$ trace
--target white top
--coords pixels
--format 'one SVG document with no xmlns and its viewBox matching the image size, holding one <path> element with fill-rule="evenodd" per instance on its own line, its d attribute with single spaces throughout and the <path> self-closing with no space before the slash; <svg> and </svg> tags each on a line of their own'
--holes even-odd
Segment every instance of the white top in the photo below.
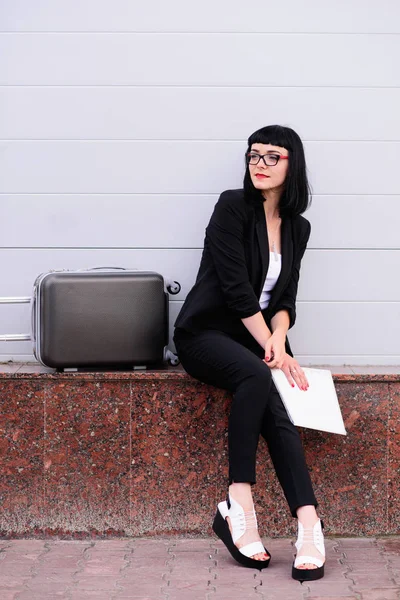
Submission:
<svg viewBox="0 0 400 600">
<path fill-rule="evenodd" d="M 272 291 L 279 277 L 281 270 L 281 254 L 276 254 L 277 259 L 276 260 L 274 252 L 270 252 L 270 258 L 268 271 L 266 277 L 261 295 L 259 300 L 260 306 L 262 310 L 268 306 Z"/>
</svg>

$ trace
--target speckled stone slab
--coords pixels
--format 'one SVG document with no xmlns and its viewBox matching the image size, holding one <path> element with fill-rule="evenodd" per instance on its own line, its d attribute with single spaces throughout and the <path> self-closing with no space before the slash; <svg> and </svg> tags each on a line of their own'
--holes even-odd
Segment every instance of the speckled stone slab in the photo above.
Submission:
<svg viewBox="0 0 400 600">
<path fill-rule="evenodd" d="M 40 536 L 82 537 L 120 535 L 133 536 L 175 534 L 210 535 L 216 505 L 226 494 L 228 473 L 227 428 L 231 397 L 225 392 L 198 382 L 179 369 L 142 372 L 125 371 L 57 373 L 36 365 L 0 370 L 0 503 L 0 532 L 3 537 Z M 348 433 L 347 437 L 301 429 L 308 464 L 328 534 L 363 535 L 395 534 L 400 532 L 400 373 L 348 373 L 333 374 Z M 258 452 L 257 481 L 254 491 L 259 522 L 263 535 L 278 536 L 294 534 L 295 526 L 276 478 L 265 444 L 261 438 Z"/>
<path fill-rule="evenodd" d="M 129 529 L 130 452 L 130 417 L 131 385 L 129 381 L 78 381 L 54 381 L 47 399 L 44 452 L 45 520 L 46 534 L 61 534 L 72 532 L 87 534 L 101 532 L 108 534 L 121 535 Z"/>
<path fill-rule="evenodd" d="M 400 382 L 393 382 L 389 384 L 390 399 L 389 410 L 388 437 L 388 528 L 390 532 L 395 532 L 400 530 Z"/>
<path fill-rule="evenodd" d="M 26 532 L 39 535 L 43 534 L 44 514 L 44 492 L 43 469 L 45 393 L 48 382 L 43 379 L 10 379 L 3 376 L 0 380 L 0 536 L 11 534 L 15 537 L 23 536 Z"/>
</svg>

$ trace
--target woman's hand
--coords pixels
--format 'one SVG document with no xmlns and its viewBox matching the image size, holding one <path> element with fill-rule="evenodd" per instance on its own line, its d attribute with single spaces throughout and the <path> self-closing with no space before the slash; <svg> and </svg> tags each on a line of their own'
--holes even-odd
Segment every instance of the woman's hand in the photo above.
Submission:
<svg viewBox="0 0 400 600">
<path fill-rule="evenodd" d="M 276 330 L 270 337 L 265 344 L 264 348 L 265 352 L 265 360 L 270 368 L 282 368 L 284 358 L 286 354 L 285 347 L 285 335 L 277 331 Z"/>
<path fill-rule="evenodd" d="M 285 374 L 290 385 L 294 387 L 296 383 L 299 388 L 304 391 L 308 390 L 309 385 L 306 377 L 302 369 L 297 360 L 287 354 L 286 353 L 280 368 Z M 267 362 L 267 365 L 272 368 L 271 364 Z"/>
</svg>

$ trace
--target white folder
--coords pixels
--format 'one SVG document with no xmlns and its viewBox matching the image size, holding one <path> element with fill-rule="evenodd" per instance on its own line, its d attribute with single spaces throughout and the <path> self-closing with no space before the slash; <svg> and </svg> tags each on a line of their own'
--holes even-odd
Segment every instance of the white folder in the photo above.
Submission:
<svg viewBox="0 0 400 600">
<path fill-rule="evenodd" d="M 345 435 L 347 434 L 344 424 L 331 372 L 330 370 L 307 368 L 302 368 L 310 386 L 307 391 L 301 390 L 296 383 L 294 389 L 289 383 L 286 376 L 282 370 L 273 367 L 271 371 L 274 382 L 291 421 L 297 426 Z"/>
</svg>

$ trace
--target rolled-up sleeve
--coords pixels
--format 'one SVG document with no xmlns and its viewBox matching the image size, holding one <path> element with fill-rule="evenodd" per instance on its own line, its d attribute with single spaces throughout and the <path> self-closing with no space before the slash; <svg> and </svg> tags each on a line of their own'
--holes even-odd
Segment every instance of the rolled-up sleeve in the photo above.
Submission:
<svg viewBox="0 0 400 600">
<path fill-rule="evenodd" d="M 230 197 L 229 192 L 224 192 L 220 197 L 215 207 L 208 226 L 207 225 L 205 244 L 210 252 L 224 298 L 228 307 L 234 315 L 241 319 L 249 317 L 260 311 L 260 305 L 250 281 L 244 250 L 244 236 L 245 216 L 240 209 Z"/>
<path fill-rule="evenodd" d="M 283 294 L 274 308 L 274 314 L 282 310 L 286 310 L 288 312 L 290 321 L 289 328 L 294 326 L 296 319 L 296 301 L 301 264 L 302 259 L 306 249 L 310 235 L 311 229 L 311 224 L 307 221 L 308 226 L 306 232 L 301 241 L 298 248 L 290 279 L 288 284 Z"/>
</svg>

